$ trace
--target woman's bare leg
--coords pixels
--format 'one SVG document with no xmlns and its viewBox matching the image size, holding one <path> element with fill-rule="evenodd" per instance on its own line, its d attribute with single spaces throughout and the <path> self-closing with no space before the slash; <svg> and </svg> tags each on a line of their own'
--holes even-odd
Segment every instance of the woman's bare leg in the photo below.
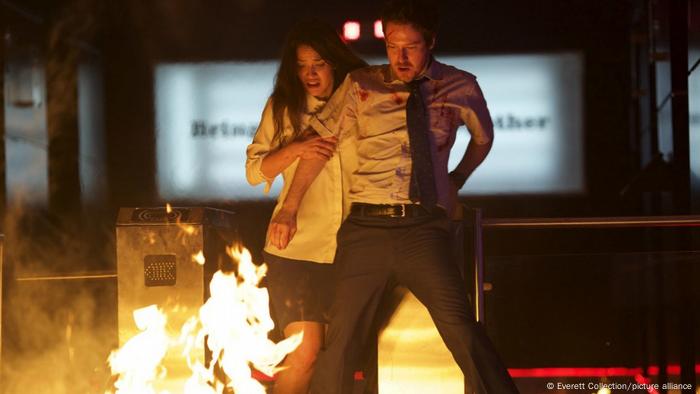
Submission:
<svg viewBox="0 0 700 394">
<path fill-rule="evenodd" d="M 284 330 L 285 338 L 304 330 L 303 339 L 299 347 L 287 356 L 281 366 L 286 369 L 279 372 L 276 379 L 273 392 L 275 394 L 307 394 L 309 389 L 309 383 L 313 374 L 316 358 L 323 344 L 325 331 L 325 324 L 314 322 L 305 321 L 303 322 L 291 322 Z"/>
</svg>

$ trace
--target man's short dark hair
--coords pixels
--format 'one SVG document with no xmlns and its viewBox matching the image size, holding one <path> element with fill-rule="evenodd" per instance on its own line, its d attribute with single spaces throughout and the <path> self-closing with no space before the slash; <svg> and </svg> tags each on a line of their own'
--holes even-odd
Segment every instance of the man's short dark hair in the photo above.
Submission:
<svg viewBox="0 0 700 394">
<path fill-rule="evenodd" d="M 401 24 L 409 24 L 421 32 L 427 44 L 430 44 L 435 37 L 438 25 L 438 13 L 437 6 L 424 0 L 388 0 L 383 9 L 381 17 L 383 29 L 386 29 L 387 24 L 390 22 Z"/>
</svg>

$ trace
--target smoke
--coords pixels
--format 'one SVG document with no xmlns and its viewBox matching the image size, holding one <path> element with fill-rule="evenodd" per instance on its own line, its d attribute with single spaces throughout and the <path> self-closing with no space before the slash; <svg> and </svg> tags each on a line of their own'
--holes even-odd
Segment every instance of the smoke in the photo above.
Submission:
<svg viewBox="0 0 700 394">
<path fill-rule="evenodd" d="M 197 1 L 109 2 L 98 0 L 68 0 L 59 2 L 31 2 L 44 9 L 40 17 L 28 22 L 29 34 L 22 36 L 24 29 L 10 32 L 18 38 L 14 49 L 29 55 L 38 79 L 30 79 L 31 100 L 5 114 L 6 125 L 23 125 L 6 132 L 7 170 L 8 177 L 7 204 L 4 226 L 6 260 L 3 274 L 2 347 L 0 390 L 3 394 L 28 393 L 103 393 L 111 388 L 112 378 L 106 362 L 110 352 L 118 347 L 116 279 L 65 279 L 72 275 L 94 274 L 98 270 L 115 272 L 114 212 L 111 205 L 151 198 L 148 191 L 138 194 L 141 185 L 132 172 L 143 170 L 143 158 L 127 157 L 141 131 L 138 127 L 142 119 L 128 112 L 142 110 L 144 102 L 130 95 L 139 75 L 111 71 L 109 82 L 122 78 L 130 83 L 108 85 L 111 101 L 123 106 L 110 112 L 115 124 L 108 130 L 87 130 L 102 142 L 113 134 L 110 143 L 124 144 L 124 151 L 91 149 L 83 151 L 84 136 L 79 126 L 83 108 L 80 103 L 80 68 L 87 58 L 99 61 L 117 60 L 118 65 L 153 61 L 162 53 L 158 43 L 165 38 L 170 42 L 191 42 L 188 32 L 211 26 L 210 22 L 192 21 L 210 7 Z M 222 26 L 236 25 L 236 21 L 251 21 L 246 13 L 258 12 L 265 2 L 261 0 L 243 0 L 228 7 Z M 94 190 L 87 188 L 83 173 L 91 173 L 100 180 Z M 108 201 L 107 197 L 94 198 L 98 192 L 123 201 Z M 128 97 L 126 105 L 120 101 L 122 92 Z M 105 174 L 106 162 L 115 173 Z M 20 0 L 0 2 L 0 8 L 16 1 Z M 14 54 L 6 51 L 8 65 Z M 114 186 L 122 179 L 129 179 L 124 185 Z M 40 92 L 40 100 L 33 101 L 35 92 Z M 110 45 L 111 53 L 101 52 Z M 115 59 L 125 55 L 130 59 Z"/>
<path fill-rule="evenodd" d="M 116 302 L 113 295 L 117 291 L 113 283 L 76 281 L 72 283 L 37 281 L 33 282 L 17 282 L 11 290 L 6 316 L 9 324 L 4 325 L 6 342 L 3 357 L 3 389 L 5 394 L 26 393 L 103 393 L 109 385 L 110 375 L 105 362 L 110 350 L 116 346 L 116 320 L 109 311 Z"/>
<path fill-rule="evenodd" d="M 58 279 L 73 275 L 81 275 L 88 272 L 75 269 L 90 267 L 90 261 L 99 260 L 99 265 L 106 266 L 113 260 L 113 242 L 108 241 L 100 251 L 88 243 L 96 236 L 89 237 L 79 232 L 75 223 L 71 225 L 58 222 L 43 209 L 23 210 L 18 203 L 8 210 L 5 244 L 6 255 L 3 290 L 2 343 L 2 372 L 0 388 L 4 394 L 25 393 L 102 393 L 109 384 L 110 375 L 105 360 L 112 349 L 117 347 L 116 294 L 116 282 L 115 278 L 93 279 Z M 103 227 L 103 233 L 114 231 Z M 104 239 L 105 234 L 97 234 Z"/>
<path fill-rule="evenodd" d="M 111 378 L 106 362 L 109 352 L 117 346 L 116 317 L 116 279 L 64 279 L 68 276 L 114 268 L 114 220 L 104 200 L 88 207 L 83 201 L 79 168 L 94 164 L 85 162 L 79 153 L 78 107 L 78 83 L 79 67 L 86 54 L 94 55 L 94 44 L 101 22 L 101 2 L 94 0 L 76 0 L 66 2 L 47 11 L 48 16 L 41 23 L 31 22 L 27 27 L 44 33 L 25 35 L 23 29 L 10 30 L 13 40 L 6 62 L 11 64 L 16 53 L 32 56 L 28 65 L 38 77 L 28 79 L 31 89 L 46 96 L 22 106 L 9 105 L 6 111 L 7 206 L 3 230 L 5 234 L 2 309 L 2 351 L 0 389 L 4 394 L 27 393 L 102 393 L 109 387 Z"/>
<path fill-rule="evenodd" d="M 3 277 L 2 356 L 0 389 L 4 394 L 27 393 L 102 393 L 110 385 L 110 375 L 105 361 L 110 351 L 117 346 L 116 299 L 116 279 L 60 279 L 94 272 L 94 267 L 108 267 L 113 264 L 113 227 L 96 223 L 88 234 L 81 225 L 87 219 L 55 215 L 43 206 L 29 203 L 17 190 L 13 190 L 5 221 L 5 257 Z M 98 247 L 92 243 L 96 239 L 106 240 Z"/>
</svg>

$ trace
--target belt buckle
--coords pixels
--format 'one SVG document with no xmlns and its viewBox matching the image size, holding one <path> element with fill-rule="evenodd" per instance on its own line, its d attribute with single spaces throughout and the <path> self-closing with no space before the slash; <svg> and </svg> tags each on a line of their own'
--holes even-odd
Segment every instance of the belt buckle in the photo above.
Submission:
<svg viewBox="0 0 700 394">
<path fill-rule="evenodd" d="M 398 218 L 398 217 L 402 218 L 406 217 L 406 205 L 404 204 L 400 204 L 401 211 L 400 214 L 391 214 L 390 217 L 393 217 Z"/>
</svg>

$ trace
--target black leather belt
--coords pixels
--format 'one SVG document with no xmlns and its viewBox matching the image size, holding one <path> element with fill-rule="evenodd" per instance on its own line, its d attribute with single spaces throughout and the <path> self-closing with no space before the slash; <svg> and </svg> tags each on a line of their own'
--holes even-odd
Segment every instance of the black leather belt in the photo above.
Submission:
<svg viewBox="0 0 700 394">
<path fill-rule="evenodd" d="M 390 217 L 394 218 L 405 217 L 413 217 L 428 216 L 433 214 L 433 212 L 420 204 L 376 204 L 360 203 L 354 202 L 351 206 L 350 214 L 355 216 L 376 217 Z"/>
</svg>

